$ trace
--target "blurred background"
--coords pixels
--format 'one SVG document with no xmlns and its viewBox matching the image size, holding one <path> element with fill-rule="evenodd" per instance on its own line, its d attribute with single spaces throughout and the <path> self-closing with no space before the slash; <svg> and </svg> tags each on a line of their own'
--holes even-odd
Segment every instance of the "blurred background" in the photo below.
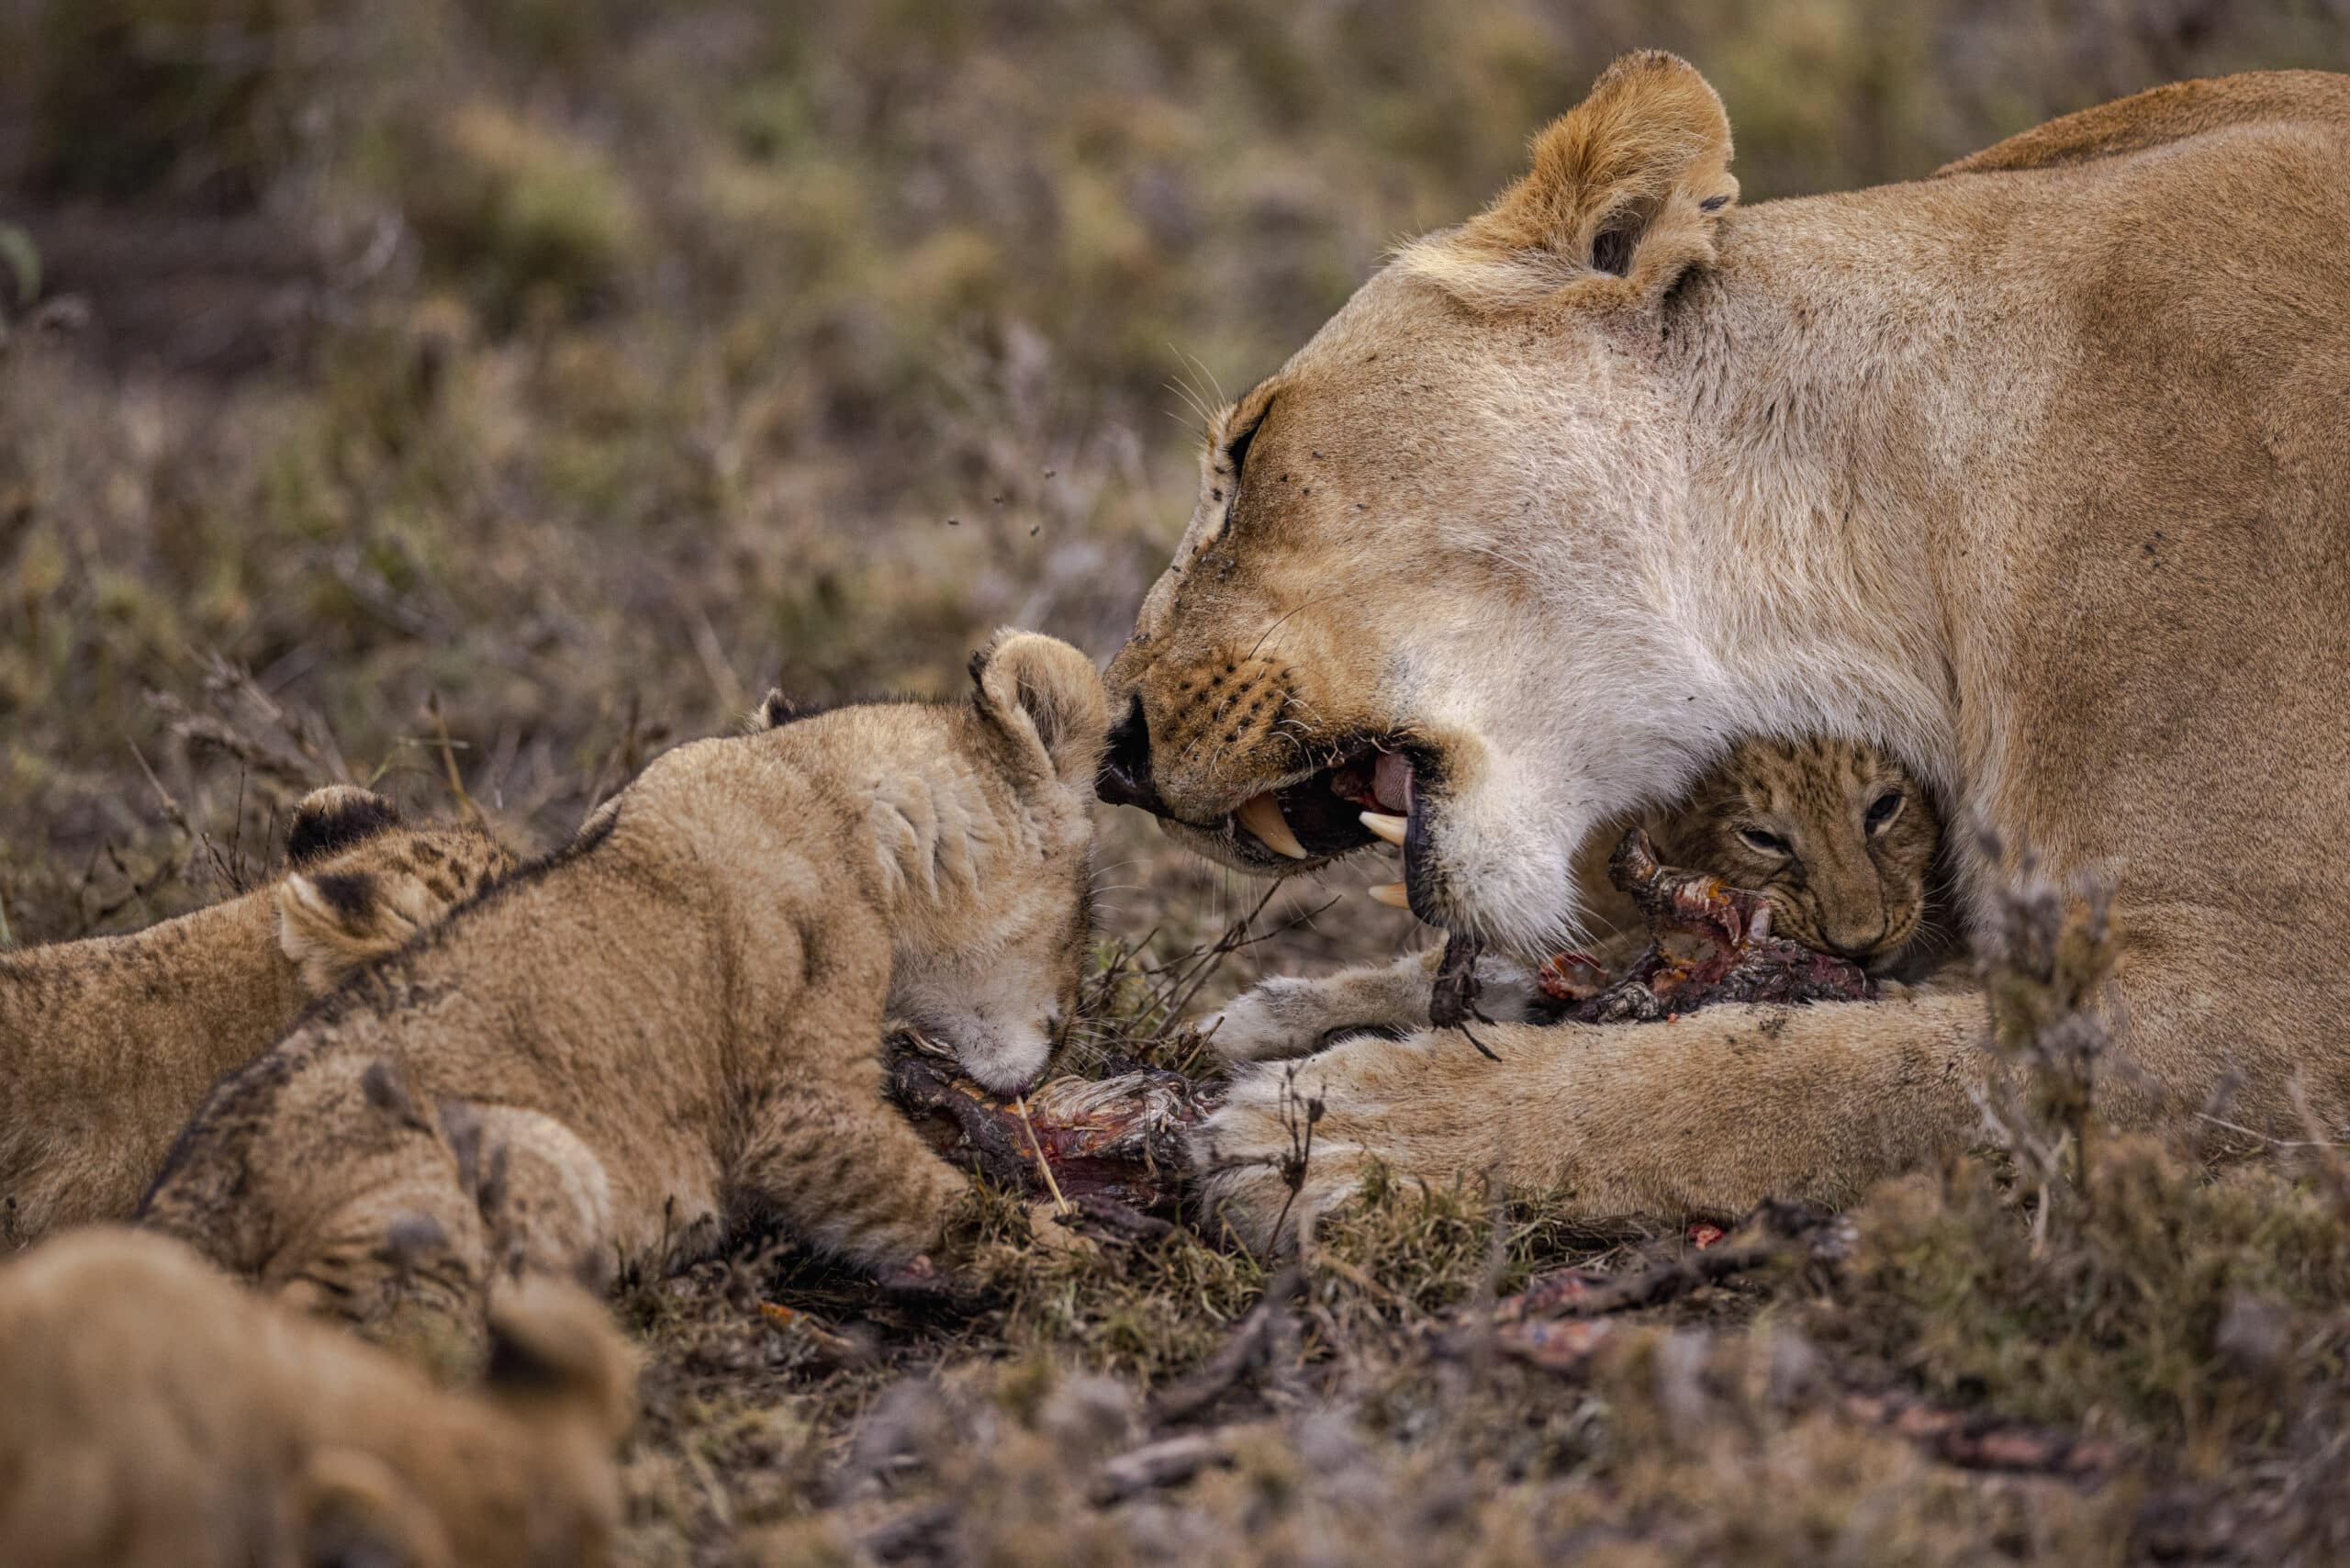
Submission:
<svg viewBox="0 0 2350 1568">
<path fill-rule="evenodd" d="M 373 783 L 424 812 L 471 800 L 520 845 L 551 844 L 662 745 L 726 727 L 771 683 L 801 697 L 955 689 L 972 643 L 1007 621 L 1055 630 L 1106 658 L 1190 510 L 1200 408 L 1267 372 L 1346 297 L 1397 238 L 1464 216 L 1518 169 L 1526 139 L 1622 50 L 1661 44 L 1692 57 L 1728 100 L 1748 201 L 1911 176 L 2024 126 L 2161 80 L 2251 66 L 2350 66 L 2346 0 L 1461 0 L 1419 6 L 1389 0 L 753 4 L 739 0 L 0 0 L 0 945 L 132 926 L 218 895 L 267 868 L 285 801 L 324 778 Z M 1113 887 L 1192 878 L 1210 918 L 1235 894 L 1125 823 L 1140 871 Z M 1150 919 L 1164 890 L 1111 899 Z"/>
</svg>

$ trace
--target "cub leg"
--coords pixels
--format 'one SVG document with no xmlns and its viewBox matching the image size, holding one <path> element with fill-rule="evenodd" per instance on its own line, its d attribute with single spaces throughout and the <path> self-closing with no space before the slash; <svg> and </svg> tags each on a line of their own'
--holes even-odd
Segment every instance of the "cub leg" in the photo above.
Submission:
<svg viewBox="0 0 2350 1568">
<path fill-rule="evenodd" d="M 603 1161 L 561 1121 L 539 1112 L 517 1106 L 444 1103 L 440 1114 L 464 1181 L 474 1190 L 487 1231 L 488 1258 L 497 1278 L 515 1281 L 532 1274 L 562 1276 L 599 1294 L 610 1287 L 616 1269 L 611 1186 Z"/>
<path fill-rule="evenodd" d="M 730 1170 L 733 1219 L 749 1217 L 744 1211 L 771 1210 L 809 1243 L 878 1272 L 912 1266 L 944 1240 L 946 1221 L 970 1191 L 965 1178 L 938 1156 L 883 1096 L 878 1060 L 852 1087 L 795 1083 L 770 1094 L 754 1114 L 751 1132 Z"/>
</svg>

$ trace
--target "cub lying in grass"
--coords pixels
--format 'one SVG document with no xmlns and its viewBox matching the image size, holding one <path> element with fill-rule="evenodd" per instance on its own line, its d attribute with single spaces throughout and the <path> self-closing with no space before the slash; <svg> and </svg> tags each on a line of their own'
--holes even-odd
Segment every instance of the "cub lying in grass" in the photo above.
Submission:
<svg viewBox="0 0 2350 1568">
<path fill-rule="evenodd" d="M 479 1394 L 444 1392 L 395 1356 L 238 1287 L 171 1239 L 102 1226 L 56 1238 L 0 1270 L 0 1557 L 15 1568 L 244 1568 L 247 1564 L 569 1565 L 607 1562 L 619 1507 L 611 1450 L 632 1420 L 634 1378 L 627 1352 L 598 1304 L 572 1287 L 546 1282 L 503 1298 L 491 1326 L 486 1387 Z"/>
<path fill-rule="evenodd" d="M 1660 855 L 1673 865 L 1718 876 L 1731 886 L 1765 894 L 1776 934 L 1860 964 L 1879 979 L 1918 980 L 1949 954 L 1928 916 L 1942 828 L 1924 785 L 1890 756 L 1865 743 L 1814 739 L 1794 742 L 1749 739 L 1702 777 L 1684 801 L 1647 819 Z M 1351 1034 L 1406 1032 L 1429 1026 L 1429 998 L 1440 951 L 1432 948 L 1392 963 L 1360 967 L 1322 978 L 1270 979 L 1240 997 L 1208 1024 L 1210 1050 L 1228 1062 L 1305 1056 Z M 1491 956 L 1479 960 L 1481 1005 L 1499 1016 L 1523 1018 L 1537 992 L 1523 963 Z M 1617 969 L 1645 945 L 1648 934 L 1628 918 L 1622 931 L 1590 950 L 1602 969 Z M 1603 834 L 1602 853 L 1614 846 L 1614 835 Z M 1595 896 L 1593 906 L 1607 910 L 1612 901 Z"/>
<path fill-rule="evenodd" d="M 794 719 L 770 700 L 771 729 L 672 750 L 592 818 L 571 846 L 511 876 L 418 944 L 338 992 L 265 1057 L 218 1088 L 182 1137 L 142 1209 L 147 1221 L 267 1290 L 392 1333 L 398 1318 L 464 1323 L 506 1271 L 600 1272 L 616 1257 L 666 1266 L 711 1247 L 739 1220 L 769 1211 L 812 1243 L 876 1269 L 923 1268 L 967 1185 L 883 1099 L 884 1011 L 947 1043 L 980 1083 L 1009 1091 L 1039 1073 L 1080 980 L 1088 944 L 1092 782 L 1108 721 L 1099 675 L 1078 650 L 1047 637 L 1005 633 L 975 658 L 968 704 L 878 703 Z"/>
<path fill-rule="evenodd" d="M 363 790 L 337 786 L 313 791 L 297 805 L 288 833 L 287 874 L 275 883 L 134 934 L 61 944 L 0 956 L 0 1249 L 21 1244 L 59 1225 L 129 1217 L 177 1132 L 219 1078 L 262 1053 L 308 1003 L 366 962 L 394 949 L 511 866 L 511 856 L 476 827 L 404 828 L 391 802 Z"/>
</svg>

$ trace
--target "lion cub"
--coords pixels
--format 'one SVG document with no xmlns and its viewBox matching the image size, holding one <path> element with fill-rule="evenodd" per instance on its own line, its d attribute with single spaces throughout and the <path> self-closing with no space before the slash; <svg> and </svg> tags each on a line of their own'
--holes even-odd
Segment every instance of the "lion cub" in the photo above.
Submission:
<svg viewBox="0 0 2350 1568">
<path fill-rule="evenodd" d="M 620 1510 L 612 1450 L 632 1421 L 634 1377 L 627 1350 L 595 1300 L 552 1281 L 500 1300 L 480 1392 L 445 1392 L 394 1355 L 240 1288 L 171 1239 L 108 1226 L 53 1238 L 0 1268 L 0 1558 L 20 1568 L 239 1568 L 251 1564 L 567 1565 L 607 1562 Z"/>
<path fill-rule="evenodd" d="M 263 1052 L 311 1001 L 372 959 L 394 949 L 511 866 L 511 856 L 476 827 L 404 828 L 390 801 L 341 785 L 313 791 L 296 806 L 287 835 L 287 873 L 274 884 L 136 933 L 0 954 L 0 1249 L 21 1244 L 59 1225 L 129 1217 L 176 1133 L 218 1079 Z"/>
<path fill-rule="evenodd" d="M 1775 935 L 1852 959 L 1879 978 L 1916 979 L 1944 953 L 1927 919 L 1942 826 L 1923 785 L 1898 762 L 1867 743 L 1817 739 L 1796 742 L 1749 739 L 1702 777 L 1682 802 L 1645 820 L 1662 859 L 1768 896 Z M 1428 1026 L 1428 997 L 1438 953 L 1432 948 L 1388 964 L 1358 968 L 1323 978 L 1277 978 L 1263 981 L 1207 1023 L 1211 1048 L 1226 1061 L 1263 1060 L 1308 1054 L 1351 1034 L 1398 1034 Z M 1483 1005 L 1497 1016 L 1522 1016 L 1536 993 L 1523 966 L 1492 956 L 1479 964 Z M 1647 944 L 1646 932 L 1626 928 L 1591 950 L 1606 968 L 1618 969 Z"/>
<path fill-rule="evenodd" d="M 1089 928 L 1092 782 L 1108 721 L 1100 676 L 1080 651 L 1046 636 L 1003 633 L 974 658 L 968 703 L 874 703 L 796 718 L 770 699 L 770 729 L 674 749 L 594 815 L 570 847 L 510 877 L 420 943 L 339 992 L 266 1056 L 218 1089 L 184 1135 L 143 1207 L 144 1219 L 264 1288 L 392 1334 L 402 1318 L 464 1323 L 509 1271 L 602 1274 L 617 1258 L 664 1268 L 711 1248 L 738 1221 L 770 1212 L 809 1241 L 868 1267 L 923 1271 L 967 1184 L 885 1100 L 880 1042 L 886 1013 L 950 1044 L 973 1079 L 1004 1092 L 1039 1074 L 1082 979 Z"/>
</svg>

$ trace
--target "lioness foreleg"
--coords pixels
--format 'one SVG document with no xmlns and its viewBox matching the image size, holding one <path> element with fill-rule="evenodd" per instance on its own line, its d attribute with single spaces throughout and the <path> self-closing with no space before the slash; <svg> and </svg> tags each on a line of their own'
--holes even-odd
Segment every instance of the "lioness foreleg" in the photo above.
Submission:
<svg viewBox="0 0 2350 1568">
<path fill-rule="evenodd" d="M 1503 1060 L 1487 1062 L 1449 1031 L 1421 1031 L 1399 1039 L 1355 1038 L 1294 1066 L 1264 1067 L 1239 1077 L 1225 1106 L 1191 1136 L 1191 1156 L 1211 1202 L 1252 1245 L 1290 1245 L 1301 1222 L 1348 1197 L 1374 1163 L 1432 1186 L 1494 1177 L 1518 1196 L 1561 1194 L 1581 1215 L 1736 1215 L 1770 1195 L 1835 1204 L 1851 1201 L 1874 1179 L 1979 1139 L 1983 1124 L 1971 1093 L 1990 1068 L 1981 993 L 1970 989 L 1870 1002 L 1785 1007 L 1724 1006 L 1651 1025 L 1501 1026 L 1479 1032 Z M 1293 1193 L 1285 1175 L 1311 1101 L 1322 1102 L 1302 1183 Z"/>
</svg>

